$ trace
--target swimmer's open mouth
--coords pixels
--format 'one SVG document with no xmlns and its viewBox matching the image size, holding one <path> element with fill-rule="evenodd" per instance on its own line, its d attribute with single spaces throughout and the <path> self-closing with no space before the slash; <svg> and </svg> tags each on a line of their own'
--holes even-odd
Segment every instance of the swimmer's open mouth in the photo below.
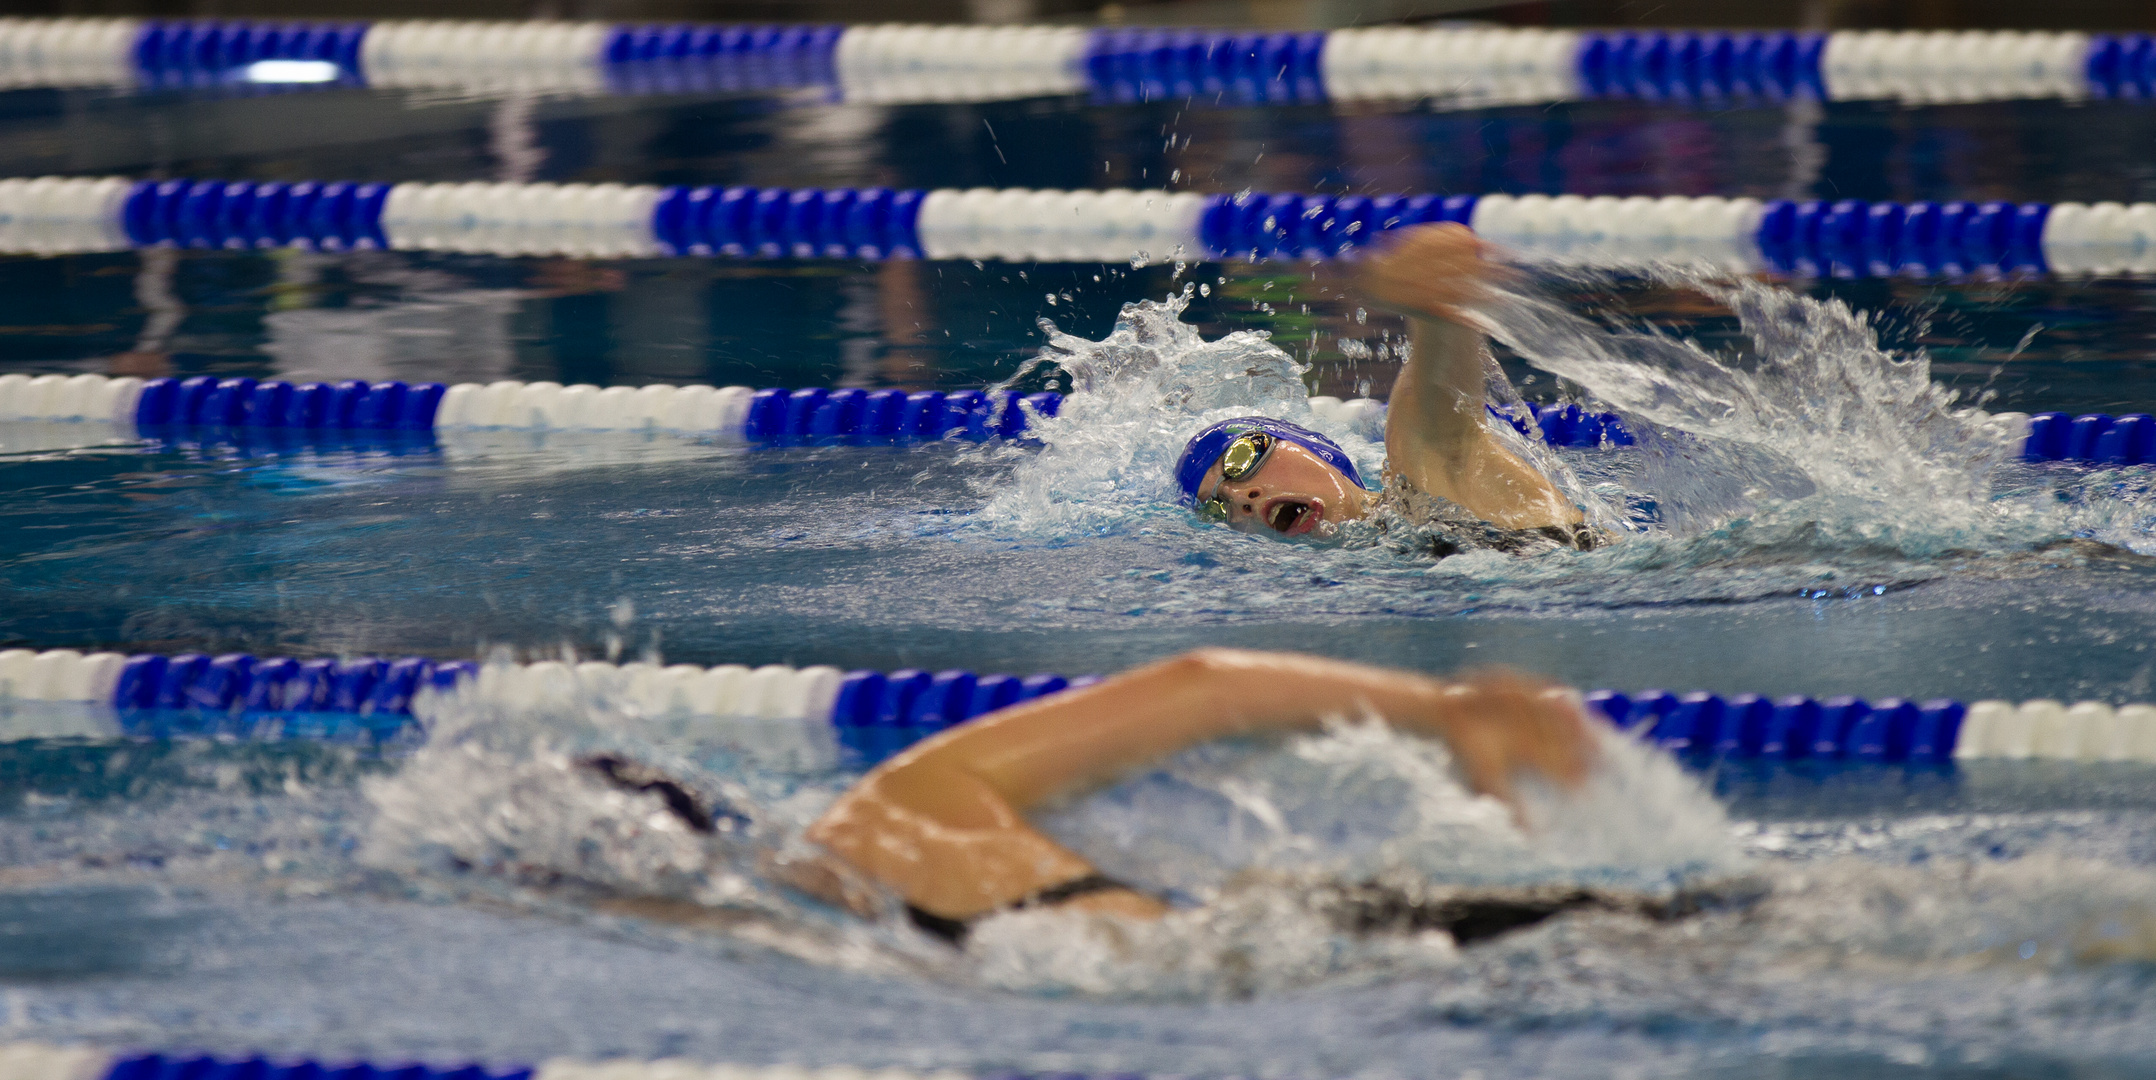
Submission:
<svg viewBox="0 0 2156 1080">
<path fill-rule="evenodd" d="M 1296 535 L 1309 532 L 1323 519 L 1323 506 L 1317 502 L 1288 498 L 1281 498 L 1269 503 L 1264 512 L 1264 519 L 1268 526 L 1284 535 Z"/>
</svg>

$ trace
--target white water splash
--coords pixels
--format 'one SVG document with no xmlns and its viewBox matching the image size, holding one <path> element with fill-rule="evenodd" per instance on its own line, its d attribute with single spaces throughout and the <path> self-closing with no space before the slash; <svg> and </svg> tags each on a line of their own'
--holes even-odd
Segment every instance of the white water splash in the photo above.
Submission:
<svg viewBox="0 0 2156 1080">
<path fill-rule="evenodd" d="M 1185 799 L 1184 820 L 1154 816 L 1154 828 L 1189 832 L 1185 851 L 1155 843 L 1143 862 L 1171 876 L 1205 863 L 1204 903 L 1150 924 L 1070 911 L 1020 911 L 979 924 L 965 962 L 973 979 L 1026 993 L 1148 999 L 1217 999 L 1420 975 L 1431 978 L 1433 1007 L 1471 1023 L 1569 1024 L 1693 1009 L 1700 1015 L 1744 1014 L 1762 1001 L 1809 997 L 1821 981 L 1876 978 L 1903 985 L 1943 977 L 2042 981 L 2123 964 L 2128 973 L 2156 956 L 2156 910 L 2147 867 L 2044 851 L 2013 859 L 1935 858 L 1908 865 L 1850 856 L 1754 861 L 1738 853 L 1739 829 L 1665 755 L 1610 734 L 1605 767 L 1581 796 L 1531 798 L 1527 833 L 1458 788 L 1430 751 L 1373 725 L 1345 727 L 1251 756 L 1223 775 L 1219 762 L 1179 763 L 1134 785 L 1205 787 L 1269 838 L 1251 866 L 1216 865 L 1244 854 L 1230 830 Z M 1325 908 L 1328 884 L 1345 880 L 1391 885 L 1562 882 L 1654 894 L 1680 884 L 1732 883 L 1734 893 L 1759 899 L 1665 923 L 1618 911 L 1580 911 L 1462 950 L 1443 933 L 1359 934 L 1345 931 Z M 1098 796 L 1052 819 L 1061 837 L 1113 864 L 1095 845 L 1129 847 L 1131 822 L 1105 813 Z M 1332 822 L 1297 821 L 1320 799 L 1357 810 L 1367 827 L 1401 826 L 1384 843 L 1360 843 Z M 1956 828 L 1972 855 L 1985 845 Z M 1951 995 L 1990 984 L 1961 981 Z"/>
<path fill-rule="evenodd" d="M 1464 788 L 1443 745 L 1368 721 L 1267 745 L 1223 744 L 1186 751 L 1152 772 L 1035 818 L 1043 828 L 1111 873 L 1198 903 L 1153 924 L 1065 912 L 1016 912 L 981 923 L 967 954 L 973 976 L 990 985 L 1033 992 L 1152 997 L 1237 996 L 1343 979 L 1355 981 L 1454 966 L 1458 952 L 1447 934 L 1356 934 L 1336 924 L 1312 893 L 1334 882 L 1375 881 L 1409 890 L 1424 885 L 1586 884 L 1657 894 L 1702 877 L 1730 875 L 1749 866 L 1721 809 L 1693 777 L 1666 755 L 1608 730 L 1601 732 L 1602 762 L 1583 791 L 1565 794 L 1530 782 L 1523 791 L 1525 829 L 1499 804 Z"/>
<path fill-rule="evenodd" d="M 2024 514 L 1991 501 L 1995 477 L 2018 453 L 2023 423 L 1959 405 L 1953 392 L 1933 382 L 1925 355 L 1896 356 L 1881 347 L 1869 318 L 1838 300 L 1820 301 L 1751 280 L 1726 281 L 1671 273 L 1664 284 L 1698 290 L 1736 315 L 1750 343 L 1745 357 L 1718 356 L 1695 343 L 1651 331 L 1613 331 L 1528 288 L 1502 289 L 1479 310 L 1488 332 L 1538 368 L 1578 383 L 1643 436 L 1638 484 L 1659 501 L 1663 525 L 1682 535 L 1696 534 L 1769 509 L 1824 524 L 1853 541 L 1925 549 L 2025 530 Z"/>
<path fill-rule="evenodd" d="M 1658 550 L 1593 556 L 1594 562 L 1645 558 L 1658 565 L 1742 560 L 1759 551 L 1853 552 L 1927 560 L 1949 551 L 2019 552 L 2068 536 L 2084 536 L 2135 549 L 2156 548 L 2156 508 L 2144 483 L 2019 465 L 2023 420 L 1966 407 L 1931 378 L 1928 358 L 1888 352 L 1865 314 L 1749 280 L 1731 281 L 1668 273 L 1662 284 L 1698 290 L 1736 315 L 1749 343 L 1731 356 L 1653 331 L 1613 329 L 1585 318 L 1525 284 L 1498 289 L 1477 313 L 1487 332 L 1531 363 L 1586 390 L 1590 407 L 1617 411 L 1640 437 L 1639 448 L 1593 455 L 1555 451 L 1493 422 L 1492 428 L 1605 526 L 1625 519 Z M 1026 369 L 1055 363 L 1073 379 L 1061 414 L 1037 425 L 1046 447 L 990 488 L 980 524 L 1062 539 L 1194 521 L 1174 509 L 1172 466 L 1190 433 L 1215 420 L 1255 412 L 1311 426 L 1340 441 L 1367 476 L 1380 472 L 1383 445 L 1312 416 L 1301 380 L 1307 370 L 1257 332 L 1242 331 L 1208 342 L 1180 318 L 1184 298 L 1126 305 L 1112 333 L 1096 343 L 1047 327 L 1052 341 Z M 1489 394 L 1501 407 L 1518 399 L 1494 364 Z"/>
<path fill-rule="evenodd" d="M 829 803 L 848 778 L 805 765 L 797 753 L 770 753 L 765 734 L 722 718 L 646 714 L 601 686 L 582 681 L 575 691 L 546 705 L 510 704 L 466 692 L 429 702 L 430 739 L 393 774 L 363 781 L 362 792 L 375 811 L 357 861 L 406 880 L 423 892 L 473 895 L 579 918 L 628 918 L 660 936 L 687 935 L 775 951 L 834 968 L 884 973 L 938 969 L 952 960 L 939 946 L 899 928 L 894 900 L 890 919 L 872 923 L 809 899 L 771 877 L 774 860 L 799 846 L 799 834 Z M 624 791 L 577 762 L 596 752 L 615 753 L 656 769 L 689 791 L 719 819 L 716 835 L 692 831 L 655 793 Z"/>
<path fill-rule="evenodd" d="M 1044 364 L 1055 364 L 1071 377 L 1072 387 L 1056 417 L 1037 420 L 1033 432 L 1047 445 L 997 488 L 981 519 L 1027 531 L 1089 534 L 1118 529 L 1174 508 L 1173 467 L 1187 439 L 1206 424 L 1242 415 L 1266 415 L 1308 427 L 1336 440 L 1373 477 L 1382 459 L 1382 446 L 1312 414 L 1303 380 L 1307 368 L 1273 345 L 1262 331 L 1239 331 L 1209 342 L 1179 317 L 1189 303 L 1182 295 L 1126 305 L 1108 337 L 1096 342 L 1070 335 L 1041 320 L 1050 342 L 1014 379 Z"/>
<path fill-rule="evenodd" d="M 747 801 L 745 789 L 711 776 L 689 759 L 686 744 L 654 742 L 656 724 L 586 688 L 549 707 L 513 707 L 469 691 L 429 702 L 429 740 L 392 775 L 368 780 L 362 790 L 378 812 L 361 859 L 385 869 L 426 873 L 461 867 L 515 881 L 564 878 L 597 888 L 723 904 L 751 899 L 758 890 L 742 868 L 752 850 L 748 835 L 703 836 L 690 830 L 653 794 L 623 792 L 574 764 L 578 757 L 599 750 L 623 750 L 693 784 L 709 799 L 726 804 Z"/>
<path fill-rule="evenodd" d="M 1272 744 L 1225 743 L 1193 748 L 1165 762 L 1160 768 L 1037 819 L 1045 830 L 1109 870 L 1193 896 L 1205 896 L 1249 869 L 1316 874 L 1335 879 L 1393 878 L 1461 885 L 1515 885 L 1565 881 L 1648 889 L 1665 888 L 1695 874 L 1732 872 L 1743 864 L 1720 808 L 1693 777 L 1665 754 L 1604 729 L 1600 764 L 1585 789 L 1567 794 L 1527 781 L 1522 790 L 1524 831 L 1500 803 L 1467 790 L 1441 742 L 1398 733 L 1372 719 Z"/>
<path fill-rule="evenodd" d="M 1022 911 L 989 918 L 974 928 L 966 959 L 967 975 L 987 987 L 1032 994 L 1061 996 L 1073 994 L 1122 999 L 1182 1000 L 1236 998 L 1332 983 L 1353 983 L 1441 970 L 1456 964 L 1459 950 L 1444 932 L 1409 935 L 1356 935 L 1340 930 L 1293 886 L 1269 881 L 1223 892 L 1205 907 L 1174 912 L 1159 921 L 1144 922 L 1070 912 Z"/>
</svg>

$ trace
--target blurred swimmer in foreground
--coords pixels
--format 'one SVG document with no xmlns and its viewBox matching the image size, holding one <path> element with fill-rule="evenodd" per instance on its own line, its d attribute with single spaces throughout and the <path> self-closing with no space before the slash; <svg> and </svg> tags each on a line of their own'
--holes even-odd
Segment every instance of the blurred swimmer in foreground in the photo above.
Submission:
<svg viewBox="0 0 2156 1080">
<path fill-rule="evenodd" d="M 1024 813 L 1054 799 L 1099 786 L 1192 745 L 1233 736 L 1317 730 L 1332 719 L 1375 714 L 1402 731 L 1443 740 L 1473 789 L 1511 802 L 1516 775 L 1534 776 L 1568 789 L 1582 784 L 1594 762 L 1594 749 L 1579 699 L 1566 689 L 1511 673 L 1486 673 L 1449 680 L 1304 655 L 1206 649 L 1137 668 L 1092 686 L 1013 706 L 927 739 L 872 770 L 843 795 L 805 834 L 825 858 L 794 865 L 786 875 L 795 885 L 866 914 L 875 909 L 872 885 L 898 893 L 917 926 L 956 942 L 971 920 L 1012 908 L 1051 906 L 1141 918 L 1160 917 L 1168 908 L 1154 896 L 1112 879 L 1029 824 Z"/>
<path fill-rule="evenodd" d="M 872 920 L 902 909 L 915 927 L 964 949 L 972 926 L 1003 911 L 1053 910 L 1113 921 L 1147 923 L 1171 910 L 1141 884 L 1116 881 L 1030 824 L 1026 815 L 1055 800 L 1107 785 L 1189 746 L 1235 736 L 1314 731 L 1336 719 L 1376 715 L 1400 732 L 1441 740 L 1470 787 L 1519 808 L 1516 792 L 1529 782 L 1575 791 L 1601 766 L 1593 723 L 1572 691 L 1520 675 L 1494 671 L 1444 679 L 1303 655 L 1205 649 L 1137 668 L 1100 683 L 1012 706 L 929 738 L 870 771 L 839 797 L 803 834 L 810 850 L 771 856 L 765 867 L 776 878 Z M 1404 880 L 1257 879 L 1260 887 L 1284 886 L 1305 909 L 1350 934 L 1442 932 L 1467 947 L 1566 913 L 1607 913 L 1666 923 L 1712 913 L 1772 918 L 1776 877 L 1739 876 L 1646 893 L 1565 883 L 1501 887 Z M 577 763 L 614 788 L 659 800 L 631 810 L 639 822 L 661 807 L 692 832 L 732 833 L 746 821 L 655 770 L 610 754 Z M 2076 914 L 2061 940 L 2076 963 L 2146 962 L 2156 956 L 2156 907 L 2133 902 L 2118 911 Z M 745 911 L 610 890 L 594 906 L 634 917 L 720 929 L 747 926 L 757 917 Z M 2029 960 L 2018 934 L 1968 957 L 1977 963 L 2013 965 Z"/>
<path fill-rule="evenodd" d="M 1501 670 L 1445 679 L 1298 654 L 1202 649 L 1128 671 L 1096 684 L 1005 708 L 925 740 L 878 766 L 848 789 L 803 835 L 812 850 L 768 865 L 780 880 L 871 919 L 895 896 L 916 928 L 961 946 L 973 922 L 1002 911 L 1049 907 L 1146 920 L 1167 914 L 1169 905 L 1139 887 L 1114 880 L 1031 825 L 1024 815 L 1047 802 L 1101 786 L 1190 746 L 1235 736 L 1314 731 L 1345 717 L 1379 716 L 1399 730 L 1445 742 L 1470 787 L 1514 806 L 1515 782 L 1528 777 L 1566 790 L 1580 786 L 1596 763 L 1594 742 L 1580 701 L 1571 690 Z M 1565 886 L 1500 889 L 1433 887 L 1409 891 L 1381 884 L 1334 882 L 1315 897 L 1347 931 L 1446 931 L 1463 945 L 1582 907 L 1671 919 L 1728 901 L 1699 891 L 1653 898 Z M 642 764 L 609 754 L 587 757 L 577 764 L 617 789 L 655 797 L 684 827 L 706 834 L 731 830 L 730 810 L 709 808 L 686 786 Z M 715 913 L 677 902 L 614 897 L 600 907 L 643 917 L 708 924 Z"/>
<path fill-rule="evenodd" d="M 1409 229 L 1367 261 L 1362 278 L 1363 292 L 1372 303 L 1405 313 L 1410 319 L 1412 350 L 1391 391 L 1386 418 L 1387 462 L 1382 491 L 1368 491 L 1346 452 L 1321 434 L 1271 417 L 1241 417 L 1210 425 L 1190 439 L 1175 469 L 1182 502 L 1241 531 L 1297 536 L 1328 532 L 1340 523 L 1384 512 L 1415 525 L 1434 526 L 1448 534 L 1438 542 L 1441 556 L 1474 546 L 1521 552 L 1561 547 L 1588 549 L 1607 541 L 1538 469 L 1506 448 L 1488 424 L 1484 335 L 1469 323 L 1468 309 L 1486 297 L 1493 267 L 1483 259 L 1482 243 L 1463 226 L 1445 224 Z"/>
</svg>

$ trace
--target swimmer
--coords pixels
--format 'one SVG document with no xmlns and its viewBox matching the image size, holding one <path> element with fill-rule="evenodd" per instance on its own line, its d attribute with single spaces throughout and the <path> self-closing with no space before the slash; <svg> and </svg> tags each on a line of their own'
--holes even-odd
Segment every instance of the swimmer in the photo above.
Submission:
<svg viewBox="0 0 2156 1080">
<path fill-rule="evenodd" d="M 1596 766 L 1595 742 L 1582 706 L 1571 691 L 1501 671 L 1444 679 L 1307 656 L 1207 649 L 1144 666 L 1094 685 L 1015 705 L 927 739 L 869 772 L 836 800 L 803 834 L 815 850 L 773 857 L 766 865 L 772 876 L 871 919 L 902 903 L 915 926 L 962 949 L 972 924 L 1003 911 L 1050 908 L 1129 920 L 1158 919 L 1169 906 L 1137 884 L 1120 882 L 1031 826 L 1025 815 L 1048 801 L 1098 787 L 1193 744 L 1234 736 L 1319 730 L 1331 718 L 1376 714 L 1400 731 L 1444 740 L 1470 787 L 1515 805 L 1516 778 L 1530 777 L 1575 790 Z M 1560 884 L 1493 888 L 1424 882 L 1315 880 L 1259 873 L 1252 883 L 1298 889 L 1295 900 L 1348 934 L 1417 934 L 1438 930 L 1466 948 L 1566 913 L 1605 913 L 1664 923 L 1710 914 L 1775 919 L 1774 878 L 1736 877 L 1653 894 Z M 757 911 L 575 880 L 575 870 L 538 865 L 504 867 L 523 883 L 573 890 L 600 912 L 780 941 L 785 929 Z M 716 837 L 741 830 L 748 820 L 650 766 L 607 752 L 575 763 L 586 776 L 650 803 L 635 813 L 641 822 L 655 809 L 670 814 L 690 832 Z M 2137 903 L 2076 919 L 2057 940 L 2065 957 L 2080 964 L 2146 963 L 2156 958 L 2156 910 Z M 1967 957 L 1978 965 L 2026 965 L 2026 938 Z"/>
<path fill-rule="evenodd" d="M 1166 915 L 1169 905 L 1137 886 L 1118 881 L 1033 827 L 1024 815 L 1049 801 L 1096 787 L 1192 745 L 1233 736 L 1314 731 L 1336 718 L 1375 714 L 1401 730 L 1445 741 L 1471 787 L 1516 807 L 1515 779 L 1528 775 L 1567 789 L 1582 784 L 1596 759 L 1585 713 L 1573 691 L 1501 670 L 1443 679 L 1303 655 L 1204 648 L 1093 684 L 1013 706 L 929 738 L 877 767 L 846 791 L 804 834 L 812 850 L 767 861 L 772 876 L 870 919 L 895 895 L 915 927 L 961 948 L 974 921 L 1010 909 L 1053 908 L 1148 920 Z M 1460 946 L 1487 940 L 1570 911 L 1619 912 L 1662 922 L 1748 906 L 1764 894 L 1749 882 L 1725 882 L 1654 896 L 1564 885 L 1499 888 L 1325 880 L 1300 882 L 1303 901 L 1348 933 L 1444 931 Z M 713 836 L 748 825 L 728 809 L 707 807 L 690 787 L 617 754 L 595 754 L 576 762 L 581 771 L 622 792 L 651 797 L 689 831 Z M 662 897 L 623 894 L 592 890 L 598 910 L 640 918 L 718 929 L 740 927 L 750 915 Z M 537 867 L 517 870 L 520 879 L 560 887 L 572 884 L 564 875 Z"/>
<path fill-rule="evenodd" d="M 1414 524 L 1435 526 L 1451 534 L 1436 541 L 1440 556 L 1477 546 L 1510 551 L 1600 546 L 1605 537 L 1583 523 L 1583 514 L 1540 471 L 1504 446 L 1486 421 L 1485 338 L 1470 322 L 1469 310 L 1487 296 L 1493 268 L 1484 260 L 1482 242 L 1461 225 L 1446 224 L 1411 228 L 1369 259 L 1361 279 L 1369 300 L 1409 316 L 1412 350 L 1390 393 L 1386 427 L 1387 464 L 1382 492 L 1369 491 L 1342 448 L 1316 432 L 1269 417 L 1239 417 L 1212 425 L 1190 439 L 1175 469 L 1182 502 L 1239 530 L 1293 536 L 1321 533 L 1385 509 Z"/>
<path fill-rule="evenodd" d="M 1003 910 L 1048 906 L 1150 920 L 1169 910 L 1159 898 L 1107 876 L 1027 823 L 1026 812 L 1054 799 L 1095 787 L 1194 744 L 1232 736 L 1319 730 L 1329 719 L 1375 713 L 1400 730 L 1443 740 L 1473 788 L 1514 805 L 1514 779 L 1524 773 L 1569 789 L 1582 784 L 1595 760 L 1586 718 L 1573 692 L 1520 675 L 1493 671 L 1450 680 L 1303 655 L 1204 649 L 1142 667 L 1093 685 L 1010 707 L 928 739 L 873 769 L 805 832 L 821 855 L 787 865 L 781 875 L 801 888 L 866 915 L 876 912 L 878 888 L 900 896 L 916 926 L 956 943 L 974 920 Z M 1516 895 L 1447 893 L 1418 904 L 1343 887 L 1334 904 L 1354 926 L 1500 928 L 1526 924 L 1571 907 L 1639 906 L 1579 889 Z"/>
</svg>

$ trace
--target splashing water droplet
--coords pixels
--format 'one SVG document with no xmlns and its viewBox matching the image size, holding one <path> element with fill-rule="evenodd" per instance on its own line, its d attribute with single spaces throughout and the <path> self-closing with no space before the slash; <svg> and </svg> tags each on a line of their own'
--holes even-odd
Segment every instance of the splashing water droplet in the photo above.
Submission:
<svg viewBox="0 0 2156 1080">
<path fill-rule="evenodd" d="M 2027 504 L 1994 502 L 1993 478 L 2018 456 L 2019 423 L 1958 405 L 1954 392 L 1933 382 L 1926 356 L 1897 356 L 1881 348 L 1869 318 L 1836 299 L 1823 302 L 1765 284 L 1665 270 L 1662 283 L 1697 290 L 1735 314 L 1749 341 L 1751 355 L 1741 361 L 1660 333 L 1605 328 L 1529 288 L 1502 289 L 1477 311 L 1490 333 L 1538 368 L 1583 387 L 1643 437 L 1639 469 L 1626 485 L 1647 490 L 1659 501 L 1663 525 L 1683 536 L 1762 514 L 1810 522 L 1847 542 L 1882 544 L 1925 556 L 1954 546 L 2018 546 L 2036 535 L 2056 535 L 2057 522 L 2039 523 Z"/>
</svg>

